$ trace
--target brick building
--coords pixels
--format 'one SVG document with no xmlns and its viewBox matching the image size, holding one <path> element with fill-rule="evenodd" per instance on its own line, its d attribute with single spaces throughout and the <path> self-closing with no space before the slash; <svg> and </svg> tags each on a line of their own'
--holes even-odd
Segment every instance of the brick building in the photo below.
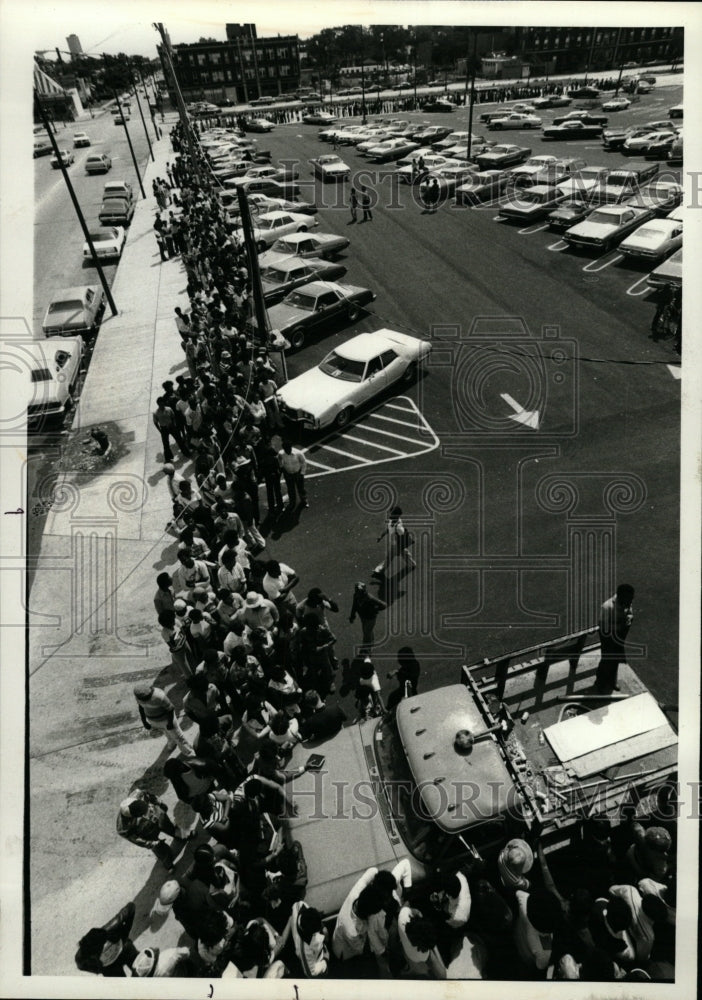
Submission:
<svg viewBox="0 0 702 1000">
<path fill-rule="evenodd" d="M 264 96 L 276 97 L 300 87 L 300 56 L 298 35 L 257 38 L 255 25 L 247 24 L 239 25 L 227 24 L 227 40 L 223 42 L 207 41 L 172 46 L 173 63 L 185 102 L 202 100 L 221 104 L 225 102 L 242 103 Z M 175 103 L 175 93 L 169 67 L 159 44 L 158 49 L 166 84 L 171 100 Z"/>
</svg>

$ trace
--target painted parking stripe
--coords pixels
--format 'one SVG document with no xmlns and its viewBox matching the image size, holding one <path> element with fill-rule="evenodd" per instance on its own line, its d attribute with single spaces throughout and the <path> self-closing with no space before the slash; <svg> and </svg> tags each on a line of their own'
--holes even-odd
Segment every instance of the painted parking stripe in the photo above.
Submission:
<svg viewBox="0 0 702 1000">
<path fill-rule="evenodd" d="M 548 222 L 540 224 L 533 224 L 525 228 L 518 230 L 519 234 L 528 235 L 539 232 L 547 228 L 549 224 Z"/>
<path fill-rule="evenodd" d="M 402 426 L 413 428 L 417 427 L 417 424 L 412 422 L 400 420 L 396 418 L 387 416 L 379 413 L 375 413 L 371 415 L 373 418 L 401 425 Z"/>
<path fill-rule="evenodd" d="M 367 464 L 369 460 L 365 459 L 360 456 L 335 447 L 326 443 L 324 447 L 326 451 L 330 451 L 336 454 L 338 454 L 363 464 Z"/>
<path fill-rule="evenodd" d="M 548 245 L 547 250 L 554 252 L 559 252 L 565 249 L 568 245 L 566 241 L 559 239 L 554 244 Z"/>
<path fill-rule="evenodd" d="M 375 410 L 365 414 L 349 427 L 347 432 L 333 431 L 317 442 L 303 450 L 310 466 L 307 478 L 314 478 L 374 465 L 406 460 L 435 450 L 440 444 L 439 439 L 410 398 L 401 396 L 391 402 L 383 403 Z M 402 425 L 407 432 L 402 434 L 387 430 L 385 426 L 372 426 L 372 420 L 382 421 L 384 413 L 389 410 L 415 418 L 411 422 L 386 418 L 389 422 Z M 352 450 L 345 447 L 347 440 L 355 445 Z"/>
<path fill-rule="evenodd" d="M 643 296 L 653 289 L 646 283 L 648 275 L 644 275 L 627 289 L 627 295 L 634 297 Z M 638 288 L 643 285 L 643 288 Z"/>
<path fill-rule="evenodd" d="M 394 448 L 381 444 L 377 442 L 373 442 L 372 446 L 377 449 L 398 455 L 405 455 L 406 453 L 396 448 Z M 367 445 L 370 443 L 362 438 L 350 434 L 346 434 L 343 440 L 350 440 L 363 445 Z"/>
<path fill-rule="evenodd" d="M 667 365 L 668 370 L 674 379 L 679 380 L 681 379 L 682 370 L 680 365 Z"/>
<path fill-rule="evenodd" d="M 607 255 L 583 266 L 582 270 L 589 273 L 593 273 L 601 271 L 623 259 L 624 255 L 620 253 L 615 253 L 615 255 L 609 259 L 607 259 Z M 604 264 L 600 262 L 604 260 Z"/>
</svg>

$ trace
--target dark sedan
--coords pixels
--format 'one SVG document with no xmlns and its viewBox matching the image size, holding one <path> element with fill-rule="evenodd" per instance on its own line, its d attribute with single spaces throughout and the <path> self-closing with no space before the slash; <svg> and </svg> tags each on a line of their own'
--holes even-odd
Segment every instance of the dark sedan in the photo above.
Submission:
<svg viewBox="0 0 702 1000">
<path fill-rule="evenodd" d="M 437 101 L 432 101 L 422 106 L 421 110 L 425 113 L 451 113 L 454 109 L 454 105 L 446 101 L 436 100 Z"/>
<path fill-rule="evenodd" d="M 542 140 L 558 140 L 587 139 L 601 136 L 602 130 L 602 126 L 598 124 L 587 124 L 577 119 L 569 120 L 558 125 L 548 126 L 543 129 Z"/>
<path fill-rule="evenodd" d="M 311 331 L 342 315 L 354 322 L 358 317 L 363 307 L 373 301 L 376 295 L 368 289 L 339 282 L 313 281 L 292 292 L 278 304 L 267 310 L 270 326 L 288 340 L 292 349 L 297 350 L 302 347 Z"/>
<path fill-rule="evenodd" d="M 608 123 L 608 116 L 588 111 L 573 111 L 565 115 L 554 118 L 552 125 L 559 125 L 564 122 L 571 122 L 575 120 L 579 120 L 584 124 L 606 126 Z"/>
<path fill-rule="evenodd" d="M 323 260 L 319 258 L 310 258 L 304 259 L 291 255 L 267 266 L 262 266 L 260 270 L 261 280 L 265 302 L 273 303 L 300 286 L 318 280 L 336 280 L 346 274 L 346 267 L 342 264 Z"/>
<path fill-rule="evenodd" d="M 594 196 L 579 198 L 575 196 L 564 201 L 548 214 L 548 224 L 551 229 L 562 232 L 574 226 L 585 219 L 599 204 L 599 200 Z"/>
<path fill-rule="evenodd" d="M 527 189 L 515 192 L 509 199 L 501 204 L 498 209 L 498 218 L 529 224 L 542 218 L 556 208 L 567 197 L 554 185 L 536 185 Z"/>
<path fill-rule="evenodd" d="M 488 200 L 500 196 L 506 187 L 509 175 L 509 171 L 489 170 L 469 175 L 456 190 L 455 204 L 474 205 L 484 200 Z"/>
</svg>

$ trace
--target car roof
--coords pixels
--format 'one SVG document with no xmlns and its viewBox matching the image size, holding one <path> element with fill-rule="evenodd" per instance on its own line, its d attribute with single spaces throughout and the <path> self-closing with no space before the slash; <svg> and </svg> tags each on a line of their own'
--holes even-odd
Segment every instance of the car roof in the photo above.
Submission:
<svg viewBox="0 0 702 1000">
<path fill-rule="evenodd" d="M 28 342 L 22 346 L 23 353 L 29 353 L 33 360 L 40 364 L 44 364 L 53 359 L 58 351 L 64 351 L 70 354 L 77 349 L 80 350 L 82 346 L 82 342 L 81 338 L 74 337 L 66 338 L 56 338 L 52 337 Z"/>
<path fill-rule="evenodd" d="M 314 295 L 318 295 L 331 290 L 337 290 L 338 286 L 333 282 L 321 280 L 308 282 L 295 291 L 302 292 L 308 292 Z"/>
<path fill-rule="evenodd" d="M 334 349 L 337 354 L 349 360 L 364 361 L 376 356 L 384 350 L 393 347 L 392 342 L 383 336 L 384 331 L 380 330 L 373 333 L 362 333 L 339 345 Z"/>
<path fill-rule="evenodd" d="M 263 213 L 258 216 L 259 219 L 273 219 L 278 218 L 282 216 L 288 216 L 295 213 L 285 210 L 279 210 L 277 209 L 266 213 Z"/>
</svg>

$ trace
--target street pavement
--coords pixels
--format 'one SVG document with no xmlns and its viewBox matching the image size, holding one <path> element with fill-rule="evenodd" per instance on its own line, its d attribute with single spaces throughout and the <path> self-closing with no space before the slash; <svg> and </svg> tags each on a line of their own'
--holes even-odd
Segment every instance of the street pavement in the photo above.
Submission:
<svg viewBox="0 0 702 1000">
<path fill-rule="evenodd" d="M 625 294 L 632 280 L 611 266 L 596 274 L 582 270 L 588 261 L 548 251 L 548 233 L 524 233 L 494 221 L 491 212 L 444 209 L 429 217 L 401 190 L 396 208 L 380 202 L 372 224 L 351 228 L 345 204 L 320 210 L 320 229 L 350 235 L 348 280 L 378 291 L 370 313 L 357 323 L 322 338 L 288 361 L 293 377 L 354 333 L 386 326 L 432 338 L 435 351 L 414 389 L 380 404 L 342 434 L 302 440 L 310 459 L 310 509 L 270 531 L 269 549 L 299 572 L 299 596 L 316 584 L 341 604 L 333 623 L 339 656 L 350 655 L 361 630 L 346 623 L 354 580 L 366 579 L 383 552 L 376 540 L 391 502 L 400 502 L 417 543 L 418 571 L 396 577 L 388 614 L 379 621 L 378 665 L 381 678 L 404 642 L 414 645 L 425 672 L 425 687 L 456 680 L 460 664 L 557 635 L 598 605 L 611 579 L 587 574 L 611 567 L 634 583 L 642 610 L 630 637 L 640 643 L 641 672 L 661 698 L 676 695 L 679 383 L 669 374 L 670 346 L 647 339 L 652 305 Z M 83 436 L 95 425 L 107 426 L 119 441 L 118 460 L 99 476 L 68 476 L 47 519 L 30 600 L 30 782 L 32 970 L 35 974 L 73 974 L 76 942 L 90 926 L 99 926 L 131 898 L 137 899 L 136 943 L 175 944 L 180 930 L 171 917 L 155 935 L 148 928 L 148 914 L 165 874 L 153 856 L 116 836 L 118 803 L 137 782 L 175 802 L 161 774 L 166 748 L 141 729 L 131 688 L 139 680 L 156 680 L 180 707 L 183 687 L 172 671 L 153 613 L 154 576 L 175 562 L 175 541 L 163 531 L 171 508 L 161 472 L 161 443 L 150 417 L 161 382 L 184 368 L 172 309 L 186 303 L 184 270 L 178 260 L 160 263 L 152 231 L 154 199 L 139 202 L 113 288 L 121 313 L 102 324 L 74 423 L 74 432 Z M 303 165 L 321 149 L 313 130 L 289 125 L 264 138 L 276 156 L 299 157 Z M 146 194 L 172 152 L 163 138 L 145 175 Z M 538 432 L 516 421 L 507 397 L 541 414 Z M 355 169 L 366 164 L 349 151 Z M 569 584 L 576 576 L 588 591 Z"/>
</svg>

